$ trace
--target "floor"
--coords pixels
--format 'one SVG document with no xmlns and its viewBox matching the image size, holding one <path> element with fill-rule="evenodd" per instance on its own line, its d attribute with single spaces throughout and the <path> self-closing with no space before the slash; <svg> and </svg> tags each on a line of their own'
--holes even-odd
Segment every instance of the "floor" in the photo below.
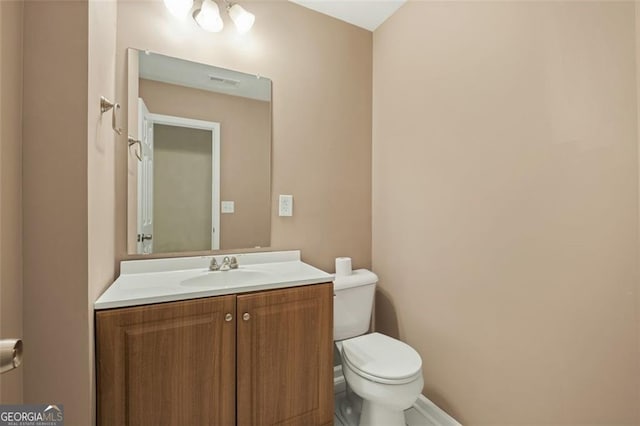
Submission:
<svg viewBox="0 0 640 426">
<path fill-rule="evenodd" d="M 345 391 L 341 390 L 335 394 L 335 405 L 334 426 L 357 426 L 359 417 L 358 406 L 360 402 L 359 398 L 352 394 L 352 398 L 356 398 L 351 405 L 347 400 Z M 411 407 L 405 411 L 406 424 L 409 426 L 441 426 L 441 424 L 431 421 L 427 416 L 423 414 L 415 407 Z M 354 404 L 355 408 L 349 408 Z"/>
</svg>

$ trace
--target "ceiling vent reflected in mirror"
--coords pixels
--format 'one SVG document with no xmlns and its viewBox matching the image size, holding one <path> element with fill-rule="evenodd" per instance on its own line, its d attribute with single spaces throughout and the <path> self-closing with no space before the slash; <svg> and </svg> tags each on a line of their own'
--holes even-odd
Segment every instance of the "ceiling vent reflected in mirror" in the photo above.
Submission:
<svg viewBox="0 0 640 426">
<path fill-rule="evenodd" d="M 236 86 L 241 82 L 238 80 L 229 79 L 209 74 L 209 80 L 215 82 L 217 82 L 231 85 Z"/>
<path fill-rule="evenodd" d="M 224 23 L 221 16 L 219 7 L 215 0 L 203 0 L 197 3 L 194 9 L 194 0 L 164 0 L 164 4 L 171 14 L 178 18 L 183 19 L 191 13 L 192 17 L 199 27 L 208 32 L 220 32 L 224 27 Z M 226 11 L 233 22 L 238 33 L 243 34 L 248 32 L 252 27 L 255 21 L 255 15 L 249 12 L 240 5 L 226 0 L 222 0 Z"/>
</svg>

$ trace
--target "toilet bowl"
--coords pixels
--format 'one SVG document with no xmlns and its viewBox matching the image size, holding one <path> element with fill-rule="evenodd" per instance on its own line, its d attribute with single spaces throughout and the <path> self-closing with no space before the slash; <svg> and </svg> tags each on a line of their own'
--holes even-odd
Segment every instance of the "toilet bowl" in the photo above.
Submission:
<svg viewBox="0 0 640 426">
<path fill-rule="evenodd" d="M 380 333 L 365 334 L 369 326 L 377 276 L 372 272 L 365 270 L 357 270 L 350 276 L 334 280 L 334 339 L 342 360 L 342 370 L 347 384 L 355 394 L 361 397 L 363 401 L 359 424 L 370 426 L 405 426 L 404 410 L 411 407 L 421 393 L 424 383 L 422 373 L 422 362 L 418 353 L 407 344 Z"/>
<path fill-rule="evenodd" d="M 421 392 L 424 384 L 421 367 L 421 360 L 418 354 L 409 346 L 399 341 L 379 333 L 371 333 L 344 341 L 341 345 L 342 366 L 345 379 L 352 391 L 363 399 L 362 411 L 360 417 L 360 425 L 393 426 L 405 425 L 404 410 L 411 407 Z"/>
</svg>

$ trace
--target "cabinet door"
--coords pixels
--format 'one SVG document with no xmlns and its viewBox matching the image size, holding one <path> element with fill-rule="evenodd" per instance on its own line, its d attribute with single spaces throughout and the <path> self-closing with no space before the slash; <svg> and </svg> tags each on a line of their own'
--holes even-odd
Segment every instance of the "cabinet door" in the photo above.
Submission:
<svg viewBox="0 0 640 426">
<path fill-rule="evenodd" d="M 233 425 L 235 421 L 235 295 L 96 312 L 98 394 L 98 424 L 104 426 L 135 425 Z M 233 315 L 230 321 L 224 320 L 227 314 Z"/>
<path fill-rule="evenodd" d="M 237 296 L 238 329 L 237 360 L 237 421 L 240 426 L 286 425 L 302 425 L 306 426 L 331 424 L 333 420 L 333 285 L 329 283 L 279 290 L 269 291 Z"/>
</svg>

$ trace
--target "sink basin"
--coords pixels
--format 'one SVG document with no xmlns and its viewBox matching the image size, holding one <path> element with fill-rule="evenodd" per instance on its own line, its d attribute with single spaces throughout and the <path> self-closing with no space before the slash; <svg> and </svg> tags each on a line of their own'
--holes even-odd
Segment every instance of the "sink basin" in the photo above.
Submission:
<svg viewBox="0 0 640 426">
<path fill-rule="evenodd" d="M 236 270 L 222 271 L 208 271 L 194 277 L 182 281 L 180 284 L 187 287 L 219 287 L 240 286 L 244 284 L 250 284 L 264 280 L 270 275 L 265 272 L 248 269 L 234 269 Z"/>
</svg>

